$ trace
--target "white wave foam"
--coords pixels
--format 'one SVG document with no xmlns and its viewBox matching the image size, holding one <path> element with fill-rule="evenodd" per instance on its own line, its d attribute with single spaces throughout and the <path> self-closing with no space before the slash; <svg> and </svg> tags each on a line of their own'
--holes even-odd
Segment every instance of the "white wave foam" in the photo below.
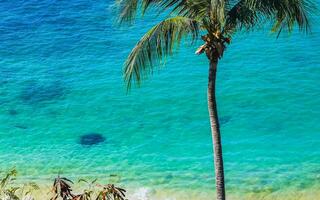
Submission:
<svg viewBox="0 0 320 200">
<path fill-rule="evenodd" d="M 129 194 L 128 196 L 130 200 L 177 200 L 176 198 L 168 197 L 158 197 L 160 196 L 155 194 L 158 193 L 154 190 L 149 188 L 143 187 L 142 188 L 136 189 L 131 195 Z"/>
<path fill-rule="evenodd" d="M 151 191 L 151 189 L 142 187 L 142 188 L 137 189 L 130 197 L 129 199 L 136 200 L 151 200 L 152 189 Z"/>
</svg>

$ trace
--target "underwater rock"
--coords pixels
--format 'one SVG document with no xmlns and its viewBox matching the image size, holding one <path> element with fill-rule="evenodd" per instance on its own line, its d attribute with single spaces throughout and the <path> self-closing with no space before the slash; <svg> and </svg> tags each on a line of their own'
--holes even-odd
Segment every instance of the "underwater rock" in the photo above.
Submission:
<svg viewBox="0 0 320 200">
<path fill-rule="evenodd" d="M 231 120 L 232 117 L 230 116 L 222 116 L 224 117 L 220 117 L 219 120 L 220 124 L 223 125 L 227 123 Z"/>
<path fill-rule="evenodd" d="M 8 110 L 8 114 L 12 116 L 14 116 L 18 114 L 18 111 L 13 109 L 9 109 L 11 110 Z"/>
<path fill-rule="evenodd" d="M 28 129 L 28 127 L 24 125 L 18 124 L 14 125 L 14 127 L 21 129 L 25 129 L 23 130 Z"/>
<path fill-rule="evenodd" d="M 43 84 L 32 82 L 24 88 L 23 89 L 20 96 L 21 100 L 29 104 L 35 104 L 43 102 L 48 101 L 56 100 L 63 97 L 65 93 L 65 89 L 62 85 L 62 84 L 58 82 L 54 82 L 47 84 Z"/>
<path fill-rule="evenodd" d="M 80 144 L 82 145 L 89 146 L 101 143 L 105 141 L 105 137 L 103 137 L 103 135 L 96 133 L 87 133 L 89 134 L 82 135 L 80 138 Z"/>
</svg>

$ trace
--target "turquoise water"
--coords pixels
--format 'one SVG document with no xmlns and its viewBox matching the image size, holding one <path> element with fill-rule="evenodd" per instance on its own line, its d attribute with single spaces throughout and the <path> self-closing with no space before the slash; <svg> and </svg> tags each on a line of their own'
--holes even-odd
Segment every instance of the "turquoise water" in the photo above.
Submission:
<svg viewBox="0 0 320 200">
<path fill-rule="evenodd" d="M 195 46 L 182 47 L 173 59 L 168 59 L 163 70 L 157 72 L 138 89 L 134 89 L 127 95 L 122 78 L 122 65 L 130 50 L 147 29 L 156 22 L 155 18 L 137 22 L 134 26 L 121 28 L 114 26 L 112 1 L 56 0 L 20 0 L 0 1 L 0 170 L 16 167 L 24 179 L 50 181 L 56 174 L 61 173 L 71 178 L 82 177 L 97 177 L 104 180 L 111 174 L 116 174 L 120 183 L 125 186 L 135 188 L 147 187 L 158 190 L 197 191 L 214 189 L 212 154 L 212 147 L 206 101 L 207 63 L 205 56 L 194 56 Z M 236 193 L 245 193 L 265 191 L 303 190 L 320 185 L 320 33 L 319 25 L 314 23 L 312 34 L 308 36 L 294 32 L 288 37 L 284 35 L 277 39 L 268 30 L 237 34 L 220 63 L 218 75 L 218 97 L 219 111 L 222 123 L 222 135 L 224 151 L 227 190 Z M 81 136 L 88 133 L 100 133 L 106 140 L 98 145 L 84 146 L 79 143 Z M 319 20 L 318 15 L 313 21 Z"/>
</svg>

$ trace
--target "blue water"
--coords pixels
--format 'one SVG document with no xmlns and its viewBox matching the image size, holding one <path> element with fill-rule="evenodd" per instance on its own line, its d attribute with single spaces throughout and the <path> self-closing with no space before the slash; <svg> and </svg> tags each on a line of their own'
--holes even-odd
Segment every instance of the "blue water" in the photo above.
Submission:
<svg viewBox="0 0 320 200">
<path fill-rule="evenodd" d="M 159 20 L 151 16 L 144 21 L 140 20 L 132 27 L 118 27 L 114 25 L 115 15 L 112 1 L 92 0 L 1 0 L 0 5 L 0 170 L 16 167 L 24 179 L 51 180 L 58 172 L 72 178 L 81 177 L 97 177 L 105 181 L 112 174 L 116 174 L 120 183 L 125 186 L 134 188 L 145 187 L 161 190 L 171 189 L 179 191 L 209 191 L 214 189 L 214 179 L 212 155 L 212 147 L 206 101 L 206 93 L 208 64 L 205 56 L 195 56 L 194 51 L 198 46 L 182 46 L 173 59 L 168 59 L 163 70 L 157 71 L 139 88 L 135 88 L 127 95 L 122 76 L 122 65 L 131 49 L 142 35 Z M 289 36 L 284 34 L 278 39 L 267 29 L 246 33 L 240 33 L 235 36 L 219 65 L 217 92 L 222 128 L 227 190 L 232 193 L 245 193 L 266 191 L 301 190 L 320 185 L 320 28 L 316 22 L 320 19 L 317 15 L 313 20 L 313 34 L 304 35 L 295 31 Z M 104 141 L 96 145 L 80 145 L 80 137 L 89 133 L 97 133 L 104 137 Z"/>
</svg>

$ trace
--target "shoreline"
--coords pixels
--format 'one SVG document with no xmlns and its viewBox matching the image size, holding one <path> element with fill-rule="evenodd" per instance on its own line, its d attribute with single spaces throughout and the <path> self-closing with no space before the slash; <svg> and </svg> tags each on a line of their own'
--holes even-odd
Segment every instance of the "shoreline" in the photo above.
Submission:
<svg viewBox="0 0 320 200">
<path fill-rule="evenodd" d="M 103 185 L 109 184 L 113 184 L 117 187 L 125 189 L 128 200 L 207 200 L 213 200 L 215 195 L 215 190 L 208 187 L 213 185 L 205 184 L 199 187 L 193 187 L 185 183 L 185 188 L 168 182 L 162 182 L 162 184 L 157 184 L 153 185 L 140 183 L 136 181 L 121 180 L 117 175 L 110 175 L 108 176 L 100 176 L 95 183 L 91 184 L 95 191 Z M 241 184 L 241 187 L 235 187 L 227 184 L 226 190 L 227 194 L 227 200 L 317 200 L 320 196 L 320 182 L 316 181 L 311 184 L 298 186 L 292 181 L 287 184 L 283 184 L 279 187 L 273 188 L 266 184 L 262 185 L 252 184 Z M 49 178 L 49 175 L 40 178 L 21 176 L 17 175 L 16 179 L 12 185 L 21 187 L 23 184 L 34 183 L 38 185 L 40 189 L 32 192 L 33 196 L 35 200 L 46 199 L 50 199 L 51 195 L 52 186 L 55 177 Z M 72 176 L 65 176 L 73 181 L 72 190 L 75 195 L 80 194 L 91 185 L 78 181 L 82 178 L 89 182 L 89 183 L 95 179 L 89 176 L 85 176 L 73 174 Z"/>
<path fill-rule="evenodd" d="M 127 190 L 126 197 L 130 200 L 212 200 L 215 195 L 215 191 L 203 190 L 204 191 L 192 189 L 187 188 L 183 189 L 160 189 L 162 188 L 154 189 L 152 187 L 126 188 L 123 184 L 117 185 L 116 186 L 122 187 Z M 318 186 L 303 189 L 291 188 L 287 188 L 282 190 L 278 190 L 273 192 L 269 191 L 259 192 L 227 191 L 227 200 L 315 200 L 320 197 L 320 187 Z M 49 199 L 50 197 L 51 184 L 47 183 L 42 185 L 39 185 L 40 189 L 32 192 L 32 193 L 36 200 L 41 199 Z M 85 187 L 79 187 L 78 183 L 76 183 L 73 192 L 78 195 Z"/>
</svg>

